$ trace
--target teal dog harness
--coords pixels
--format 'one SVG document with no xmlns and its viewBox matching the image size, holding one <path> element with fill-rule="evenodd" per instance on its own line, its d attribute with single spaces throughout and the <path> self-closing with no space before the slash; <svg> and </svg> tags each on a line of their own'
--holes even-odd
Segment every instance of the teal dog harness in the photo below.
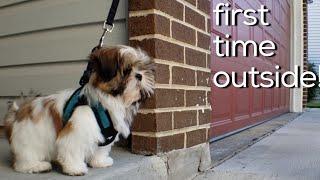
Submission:
<svg viewBox="0 0 320 180">
<path fill-rule="evenodd" d="M 63 113 L 63 124 L 65 125 L 71 117 L 75 109 L 79 106 L 90 106 L 91 108 L 94 113 L 96 120 L 100 128 L 101 132 L 104 136 L 105 137 L 105 141 L 104 143 L 100 143 L 99 146 L 104 146 L 108 145 L 114 141 L 118 133 L 114 128 L 109 112 L 102 106 L 100 102 L 97 102 L 92 105 L 89 105 L 88 101 L 86 96 L 80 94 L 83 87 L 81 87 L 74 92 L 65 105 Z"/>
</svg>

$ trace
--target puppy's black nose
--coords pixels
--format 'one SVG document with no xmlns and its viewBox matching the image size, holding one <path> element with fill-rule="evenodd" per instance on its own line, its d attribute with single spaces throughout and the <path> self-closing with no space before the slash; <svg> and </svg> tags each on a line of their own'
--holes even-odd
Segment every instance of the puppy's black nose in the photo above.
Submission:
<svg viewBox="0 0 320 180">
<path fill-rule="evenodd" d="M 135 76 L 137 80 L 141 81 L 142 79 L 142 75 L 137 73 Z"/>
</svg>

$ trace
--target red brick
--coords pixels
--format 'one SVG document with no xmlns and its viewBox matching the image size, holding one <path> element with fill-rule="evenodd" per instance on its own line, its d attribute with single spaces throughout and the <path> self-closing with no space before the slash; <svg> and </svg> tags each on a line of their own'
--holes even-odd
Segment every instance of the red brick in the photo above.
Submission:
<svg viewBox="0 0 320 180">
<path fill-rule="evenodd" d="M 208 0 L 198 0 L 198 9 L 209 15 L 210 15 L 210 1 Z"/>
<path fill-rule="evenodd" d="M 198 106 L 205 105 L 206 105 L 206 91 L 193 91 L 189 90 L 191 91 L 186 91 L 186 106 L 195 106 L 200 105 Z"/>
<path fill-rule="evenodd" d="M 155 129 L 159 132 L 161 131 L 165 131 L 172 130 L 173 129 L 172 124 L 172 113 L 170 112 L 166 112 L 168 113 L 157 113 L 156 120 L 156 124 L 157 128 Z"/>
<path fill-rule="evenodd" d="M 172 70 L 172 83 L 174 84 L 185 85 L 189 85 L 194 86 L 195 84 L 195 71 L 193 70 L 180 67 L 173 67 Z"/>
<path fill-rule="evenodd" d="M 211 85 L 211 73 L 201 71 L 197 71 L 197 86 L 205 86 L 210 87 Z"/>
<path fill-rule="evenodd" d="M 212 111 L 208 109 L 206 110 L 200 110 L 198 111 L 199 115 L 199 124 L 201 125 L 205 124 L 209 124 L 210 123 L 212 119 L 210 118 L 212 118 L 211 115 Z"/>
<path fill-rule="evenodd" d="M 205 18 L 204 16 L 200 14 L 188 7 L 185 7 L 185 21 L 190 24 L 194 25 L 194 26 L 199 28 L 205 31 L 206 30 L 205 27 Z"/>
<path fill-rule="evenodd" d="M 170 79 L 170 74 L 169 67 L 168 65 L 160 64 L 156 64 L 156 70 L 155 79 L 157 83 L 164 84 L 168 84 Z"/>
<path fill-rule="evenodd" d="M 132 130 L 135 132 L 156 132 L 172 130 L 172 113 L 170 112 L 166 113 L 160 113 L 140 114 L 140 113 L 136 116 L 132 126 Z"/>
<path fill-rule="evenodd" d="M 186 146 L 189 147 L 190 147 L 200 144 L 207 142 L 206 131 L 206 129 L 198 129 L 200 130 L 190 131 L 192 132 L 187 132 L 187 142 Z"/>
<path fill-rule="evenodd" d="M 160 153 L 168 152 L 176 149 L 180 149 L 184 148 L 184 139 L 185 135 L 183 134 L 176 134 L 174 135 L 157 138 L 153 137 L 146 137 L 133 135 L 132 138 L 132 152 L 142 154 L 146 155 L 150 155 Z"/>
<path fill-rule="evenodd" d="M 152 109 L 156 107 L 156 94 L 153 95 L 149 98 L 144 101 L 141 105 L 140 108 L 145 109 L 143 108 L 148 109 Z"/>
<path fill-rule="evenodd" d="M 178 149 L 180 149 L 184 148 L 184 139 L 185 135 L 183 134 L 177 134 L 170 136 L 160 137 L 158 140 L 158 153 L 167 152 Z"/>
<path fill-rule="evenodd" d="M 208 50 L 211 48 L 209 48 L 210 46 L 210 38 L 212 38 L 208 35 L 204 34 L 200 32 L 197 32 L 198 40 L 198 47 Z"/>
<path fill-rule="evenodd" d="M 162 89 L 158 89 L 155 91 L 157 98 L 157 108 L 175 107 L 180 107 L 184 105 L 184 90 L 180 90 Z"/>
<path fill-rule="evenodd" d="M 195 111 L 183 111 L 181 112 L 174 112 L 174 129 L 178 129 L 186 127 L 189 127 L 197 125 L 197 112 Z"/>
<path fill-rule="evenodd" d="M 128 8 L 129 6 L 129 11 L 135 11 L 144 10 L 153 9 L 155 6 L 155 1 L 157 0 L 129 0 L 128 3 L 129 1 Z"/>
<path fill-rule="evenodd" d="M 196 6 L 196 0 L 186 0 L 186 1 L 195 6 Z"/>
<path fill-rule="evenodd" d="M 155 0 L 156 4 L 156 9 L 160 10 L 178 19 L 183 20 L 183 5 L 175 0 Z"/>
<path fill-rule="evenodd" d="M 161 34 L 166 36 L 170 36 L 170 20 L 167 18 L 159 15 L 151 14 L 151 15 L 135 17 L 130 17 L 128 21 L 128 25 L 129 37 L 151 34 Z"/>
<path fill-rule="evenodd" d="M 195 30 L 191 28 L 176 22 L 172 22 L 172 37 L 177 40 L 180 41 L 193 45 L 197 44 L 196 43 L 196 32 Z"/>
<path fill-rule="evenodd" d="M 156 89 L 154 95 L 143 103 L 141 108 L 151 109 L 158 108 L 178 107 L 184 106 L 184 90 L 166 89 Z"/>
<path fill-rule="evenodd" d="M 207 68 L 211 69 L 211 54 L 207 54 Z"/>
<path fill-rule="evenodd" d="M 211 91 L 208 91 L 207 94 L 207 104 L 210 105 L 211 104 L 211 100 L 212 96 L 211 95 Z"/>
<path fill-rule="evenodd" d="M 206 67 L 206 53 L 205 53 L 195 50 L 188 48 L 186 48 L 185 57 L 186 55 L 186 63 L 190 65 L 202 67 Z"/>
<path fill-rule="evenodd" d="M 211 19 L 207 19 L 207 32 L 210 33 L 211 33 Z"/>
<path fill-rule="evenodd" d="M 183 19 L 183 5 L 180 3 L 174 0 L 130 0 L 129 3 L 129 11 L 135 11 L 152 9 L 156 9 L 164 12 L 172 16 L 181 20 Z"/>
<path fill-rule="evenodd" d="M 181 46 L 165 41 L 158 39 L 147 39 L 140 41 L 136 40 L 132 40 L 129 42 L 131 46 L 138 47 L 140 47 L 149 53 L 152 57 L 166 60 L 178 62 L 183 63 L 184 57 L 184 48 Z"/>
<path fill-rule="evenodd" d="M 146 137 L 133 135 L 132 138 L 132 152 L 134 153 L 148 155 L 156 154 L 157 152 L 157 139 L 153 137 Z"/>
</svg>

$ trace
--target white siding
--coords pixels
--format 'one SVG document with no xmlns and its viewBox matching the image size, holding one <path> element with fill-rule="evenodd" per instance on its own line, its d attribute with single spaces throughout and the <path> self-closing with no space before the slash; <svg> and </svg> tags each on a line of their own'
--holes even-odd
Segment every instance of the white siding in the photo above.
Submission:
<svg viewBox="0 0 320 180">
<path fill-rule="evenodd" d="M 79 79 L 85 67 L 87 57 L 92 48 L 96 45 L 101 34 L 101 25 L 104 20 L 112 1 L 110 0 L 0 0 L 0 85 L 0 124 L 6 108 L 6 102 L 10 99 L 16 98 L 22 93 L 27 94 L 32 90 L 44 94 L 48 94 L 63 89 L 73 87 L 77 87 Z M 127 25 L 127 0 L 121 0 L 116 17 L 115 28 L 112 34 L 109 34 L 105 40 L 107 44 L 128 44 Z"/>
<path fill-rule="evenodd" d="M 319 64 L 320 66 L 320 0 L 314 0 L 314 2 L 313 3 L 308 5 L 308 19 L 309 23 L 308 36 L 309 34 L 308 43 L 308 53 L 309 59 L 308 57 L 309 62 L 314 63 L 318 66 Z"/>
</svg>

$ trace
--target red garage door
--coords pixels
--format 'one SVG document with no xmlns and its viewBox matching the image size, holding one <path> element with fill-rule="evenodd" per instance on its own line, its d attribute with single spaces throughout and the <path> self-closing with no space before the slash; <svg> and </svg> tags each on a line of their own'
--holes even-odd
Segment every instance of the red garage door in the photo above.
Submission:
<svg viewBox="0 0 320 180">
<path fill-rule="evenodd" d="M 274 72 L 275 65 L 280 65 L 283 71 L 287 71 L 290 66 L 290 4 L 289 0 L 213 0 L 211 5 L 213 10 L 219 2 L 228 3 L 235 9 L 259 9 L 262 3 L 272 12 L 266 17 L 271 26 L 247 26 L 241 23 L 244 19 L 244 15 L 239 15 L 239 21 L 238 26 L 215 26 L 215 14 L 213 14 L 212 23 L 212 39 L 217 36 L 224 37 L 226 33 L 231 35 L 233 40 L 252 40 L 259 42 L 266 40 L 271 40 L 277 44 L 276 56 L 271 58 L 259 57 L 244 57 L 240 56 L 236 58 L 220 58 L 215 55 L 215 48 L 212 48 L 212 69 L 213 73 L 220 71 L 230 72 L 234 71 L 240 74 L 244 71 L 249 71 L 251 67 L 255 67 L 260 71 L 269 71 Z M 221 89 L 212 86 L 212 116 L 211 137 L 217 137 L 240 129 L 263 121 L 270 118 L 289 111 L 289 89 L 285 88 L 263 89 L 245 88 L 241 89 L 235 88 L 231 86 L 225 89 Z M 221 22 L 224 22 L 223 17 Z M 242 52 L 237 53 L 242 55 Z M 259 78 L 258 81 L 262 82 Z M 241 77 L 239 79 L 241 83 Z"/>
</svg>

